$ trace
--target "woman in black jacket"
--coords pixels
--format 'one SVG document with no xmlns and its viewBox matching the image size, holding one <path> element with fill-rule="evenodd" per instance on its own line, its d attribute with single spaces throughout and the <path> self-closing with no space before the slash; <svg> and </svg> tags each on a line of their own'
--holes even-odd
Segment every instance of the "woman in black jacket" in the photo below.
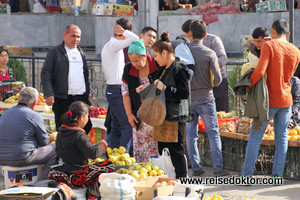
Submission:
<svg viewBox="0 0 300 200">
<path fill-rule="evenodd" d="M 153 84 L 157 84 L 157 89 L 165 91 L 166 106 L 167 110 L 166 119 L 162 126 L 168 124 L 166 128 L 162 128 L 164 135 L 170 135 L 170 139 L 173 136 L 178 138 L 177 142 L 158 142 L 158 148 L 161 155 L 163 149 L 167 147 L 169 149 L 172 162 L 175 168 L 176 178 L 185 177 L 187 176 L 186 160 L 184 156 L 184 152 L 183 141 L 184 136 L 185 122 L 191 120 L 191 115 L 189 111 L 189 81 L 191 77 L 187 66 L 180 62 L 178 58 L 175 58 L 173 51 L 172 45 L 171 45 L 168 32 L 164 32 L 161 36 L 161 39 L 157 41 L 153 44 L 152 49 L 153 54 L 156 61 L 161 67 L 158 69 L 157 78 L 160 77 L 160 79 L 155 80 Z M 171 127 L 178 127 L 176 130 L 166 129 Z"/>
</svg>

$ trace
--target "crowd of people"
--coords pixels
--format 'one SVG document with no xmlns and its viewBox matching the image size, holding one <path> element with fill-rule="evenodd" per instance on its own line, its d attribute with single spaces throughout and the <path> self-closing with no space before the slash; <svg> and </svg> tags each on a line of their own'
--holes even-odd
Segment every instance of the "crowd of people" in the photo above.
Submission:
<svg viewBox="0 0 300 200">
<path fill-rule="evenodd" d="M 123 145 L 139 162 L 147 162 L 151 156 L 161 154 L 164 148 L 168 148 L 175 170 L 176 178 L 187 177 L 187 163 L 184 153 L 184 135 L 186 134 L 187 151 L 194 177 L 205 173 L 200 164 L 200 157 L 197 143 L 198 137 L 198 117 L 203 119 L 210 144 L 213 171 L 215 176 L 227 176 L 228 174 L 223 168 L 222 144 L 218 127 L 217 111 L 228 111 L 228 82 L 223 69 L 228 59 L 220 37 L 207 33 L 206 24 L 201 20 L 188 20 L 181 26 L 186 37 L 182 36 L 175 42 L 170 40 L 168 32 L 163 32 L 156 42 L 157 32 L 152 26 L 143 28 L 139 36 L 132 32 L 132 22 L 122 17 L 115 22 L 113 35 L 104 46 L 101 54 L 103 70 L 107 84 L 106 95 L 109 106 L 109 110 L 106 122 L 107 128 L 106 138 L 97 144 L 92 144 L 87 136 L 92 126 L 89 116 L 90 109 L 88 72 L 85 54 L 79 46 L 81 35 L 80 27 L 72 24 L 68 26 L 63 34 L 64 41 L 49 51 L 41 72 L 41 82 L 47 105 L 53 107 L 58 134 L 48 134 L 45 129 L 42 117 L 33 111 L 39 95 L 36 89 L 29 87 L 21 89 L 18 105 L 4 112 L 0 119 L 0 126 L 3 127 L 0 133 L 0 165 L 21 166 L 40 164 L 44 165 L 42 178 L 48 178 L 68 184 L 72 188 L 88 187 L 95 184 L 100 174 L 114 171 L 112 162 L 108 161 L 87 165 L 88 158 L 94 159 L 105 154 L 107 147 L 116 148 Z M 293 102 L 298 102 L 299 86 L 291 91 L 291 85 L 299 81 L 292 79 L 300 61 L 299 49 L 285 39 L 289 36 L 288 23 L 284 20 L 277 20 L 273 23 L 271 36 L 266 28 L 258 27 L 253 32 L 253 44 L 250 48 L 249 56 L 253 56 L 254 63 L 250 65 L 249 86 L 250 90 L 261 80 L 265 80 L 263 85 L 267 88 L 269 98 L 265 109 L 268 117 L 259 128 L 252 124 L 244 162 L 241 171 L 241 175 L 247 177 L 253 176 L 255 166 L 262 137 L 270 119 L 274 118 L 276 148 L 272 175 L 282 177 L 287 153 L 287 128 L 291 118 Z M 139 119 L 137 114 L 145 98 L 140 94 L 151 86 L 156 88 L 156 93 L 165 92 L 166 117 L 159 129 L 147 124 Z M 192 66 L 188 66 L 174 53 L 181 43 L 185 43 L 194 62 Z M 8 56 L 7 51 L 1 51 L 0 64 L 2 76 L 7 76 L 8 70 L 2 66 Z M 175 138 L 176 142 L 172 140 L 155 140 L 152 134 L 161 134 Z M 294 114 L 298 116 L 298 106 L 295 105 Z M 266 80 L 261 78 L 266 74 Z"/>
</svg>

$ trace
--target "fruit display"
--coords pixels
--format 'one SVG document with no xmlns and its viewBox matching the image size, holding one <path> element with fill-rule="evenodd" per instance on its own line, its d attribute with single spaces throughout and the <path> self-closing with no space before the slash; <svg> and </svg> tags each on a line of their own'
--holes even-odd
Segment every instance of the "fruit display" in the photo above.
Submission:
<svg viewBox="0 0 300 200">
<path fill-rule="evenodd" d="M 127 169 L 126 168 L 122 168 L 116 171 L 117 173 L 124 174 L 128 174 L 132 176 L 137 179 L 141 179 L 146 178 L 150 176 L 159 176 L 164 175 L 164 171 L 161 169 L 156 165 L 154 165 L 150 162 L 144 163 L 146 162 L 143 162 L 139 163 L 135 164 L 137 165 L 131 166 Z"/>
<path fill-rule="evenodd" d="M 116 166 L 121 166 L 135 164 L 136 161 L 135 158 L 131 157 L 130 156 L 127 152 L 126 154 L 126 148 L 122 146 L 118 147 L 120 148 L 113 148 L 113 149 L 109 147 L 107 148 L 108 160 L 112 161 L 112 163 Z"/>
<path fill-rule="evenodd" d="M 5 100 L 5 103 L 9 103 L 13 104 L 18 103 L 19 93 L 15 94 L 17 95 L 12 96 Z M 44 96 L 42 92 L 41 94 L 40 92 L 39 97 L 37 101 L 37 105 L 46 105 L 46 99 L 45 101 Z"/>
<path fill-rule="evenodd" d="M 107 110 L 105 107 L 101 107 L 91 106 L 91 110 L 90 115 L 91 118 L 97 118 L 104 119 L 106 118 Z"/>
<path fill-rule="evenodd" d="M 42 93 L 40 93 L 39 96 L 37 103 L 37 105 L 46 105 L 46 100 L 44 98 L 44 94 Z"/>
<path fill-rule="evenodd" d="M 3 102 L 8 103 L 14 104 L 18 103 L 19 93 L 17 93 L 17 94 L 8 98 Z"/>
<path fill-rule="evenodd" d="M 220 196 L 218 195 L 214 195 L 210 198 L 211 197 L 206 197 L 202 199 L 204 200 L 222 200 L 224 199 Z"/>
<path fill-rule="evenodd" d="M 293 129 L 288 131 L 288 140 L 293 141 L 297 140 L 300 141 L 300 128 L 299 126 L 295 126 Z"/>
<path fill-rule="evenodd" d="M 226 113 L 225 111 L 221 111 L 217 112 L 217 114 L 218 119 L 235 118 L 236 116 L 237 115 L 233 112 Z"/>
<path fill-rule="evenodd" d="M 234 122 L 224 122 L 224 123 L 220 125 L 219 131 L 226 132 L 235 133 L 236 131 L 236 127 Z"/>
<path fill-rule="evenodd" d="M 237 122 L 237 133 L 246 134 L 244 135 L 249 135 L 250 133 L 250 128 L 252 123 L 252 119 L 245 117 L 240 118 Z"/>
</svg>

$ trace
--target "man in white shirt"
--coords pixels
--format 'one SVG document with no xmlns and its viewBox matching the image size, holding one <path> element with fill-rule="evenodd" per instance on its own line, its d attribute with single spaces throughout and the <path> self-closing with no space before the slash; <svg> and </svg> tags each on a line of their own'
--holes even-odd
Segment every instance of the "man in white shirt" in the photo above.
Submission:
<svg viewBox="0 0 300 200">
<path fill-rule="evenodd" d="M 78 46 L 81 38 L 81 29 L 76 25 L 72 24 L 68 26 L 63 34 L 64 42 L 61 44 L 48 51 L 41 73 L 41 82 L 47 105 L 52 106 L 53 104 L 53 110 L 55 114 L 56 130 L 61 126 L 61 117 L 68 109 L 71 103 L 75 101 L 82 101 L 91 106 L 89 99 L 89 88 L 88 69 L 85 55 L 82 49 Z M 91 119 L 84 128 L 88 134 L 92 126 Z"/>
<path fill-rule="evenodd" d="M 106 97 L 109 104 L 109 114 L 111 118 L 110 124 L 111 128 L 109 134 L 110 136 L 108 140 L 109 146 L 112 148 L 116 148 L 120 146 L 124 146 L 129 153 L 132 145 L 132 128 L 128 121 L 123 102 L 122 98 L 121 89 L 123 70 L 125 65 L 123 49 L 129 46 L 133 40 L 137 40 L 138 36 L 129 30 L 133 29 L 130 20 L 124 18 L 120 18 L 116 23 L 114 27 L 114 35 L 104 46 L 102 50 L 101 56 L 102 60 L 102 66 L 106 81 L 107 86 L 106 93 Z"/>
</svg>

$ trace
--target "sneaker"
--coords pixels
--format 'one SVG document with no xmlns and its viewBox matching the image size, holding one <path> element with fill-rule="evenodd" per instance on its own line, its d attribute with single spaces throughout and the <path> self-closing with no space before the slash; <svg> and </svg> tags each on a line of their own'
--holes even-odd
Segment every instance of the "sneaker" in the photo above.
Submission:
<svg viewBox="0 0 300 200">
<path fill-rule="evenodd" d="M 228 173 L 227 172 L 222 170 L 223 171 L 218 172 L 214 172 L 214 176 L 218 176 L 219 177 L 223 176 L 227 176 L 230 174 Z"/>
<path fill-rule="evenodd" d="M 274 182 L 273 185 L 278 186 L 283 185 L 283 177 L 280 176 L 276 174 L 273 174 L 271 178 L 272 178 Z"/>
<path fill-rule="evenodd" d="M 205 173 L 203 170 L 199 170 L 201 171 L 193 171 L 192 177 L 193 176 L 200 176 Z"/>
</svg>

